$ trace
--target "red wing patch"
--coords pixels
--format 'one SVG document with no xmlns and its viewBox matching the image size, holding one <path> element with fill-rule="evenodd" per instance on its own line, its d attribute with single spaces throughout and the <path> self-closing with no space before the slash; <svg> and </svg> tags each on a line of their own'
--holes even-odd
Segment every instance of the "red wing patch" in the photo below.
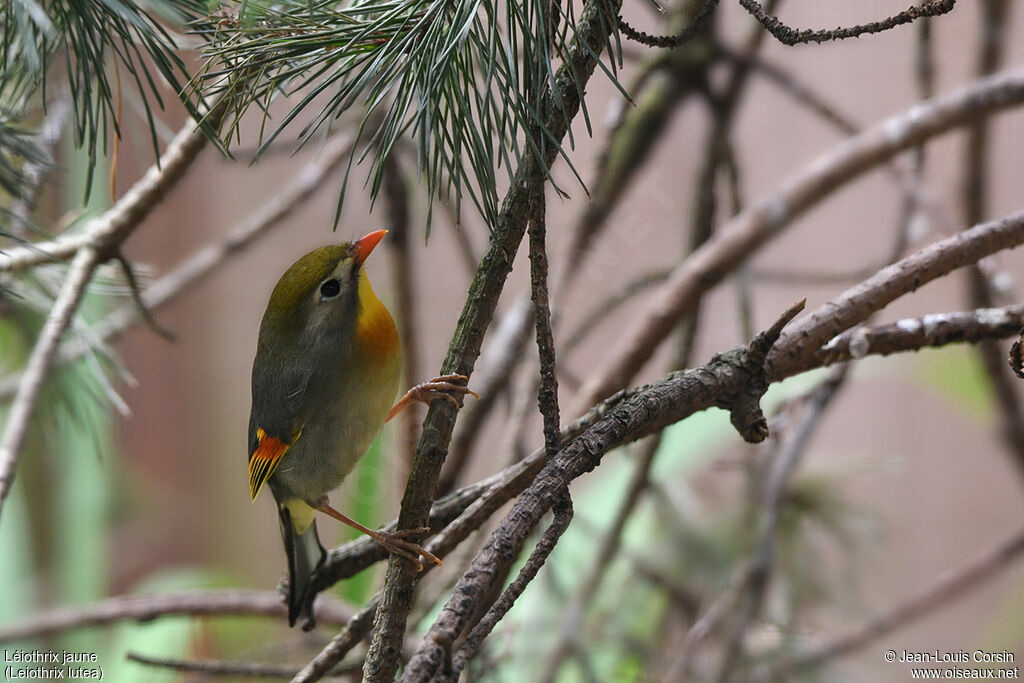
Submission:
<svg viewBox="0 0 1024 683">
<path fill-rule="evenodd" d="M 257 440 L 258 444 L 255 450 L 251 455 L 249 461 L 249 478 L 251 497 L 253 501 L 264 484 L 272 475 L 280 463 L 282 456 L 286 453 L 290 446 L 276 438 L 268 436 L 262 428 L 257 428 Z"/>
</svg>

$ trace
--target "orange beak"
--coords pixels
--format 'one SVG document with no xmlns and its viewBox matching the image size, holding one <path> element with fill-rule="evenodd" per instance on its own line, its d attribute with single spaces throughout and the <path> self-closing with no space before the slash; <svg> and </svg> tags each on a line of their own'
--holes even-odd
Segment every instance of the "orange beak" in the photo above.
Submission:
<svg viewBox="0 0 1024 683">
<path fill-rule="evenodd" d="M 355 253 L 355 264 L 361 266 L 372 251 L 389 231 L 382 229 L 369 233 L 354 243 Z"/>
</svg>

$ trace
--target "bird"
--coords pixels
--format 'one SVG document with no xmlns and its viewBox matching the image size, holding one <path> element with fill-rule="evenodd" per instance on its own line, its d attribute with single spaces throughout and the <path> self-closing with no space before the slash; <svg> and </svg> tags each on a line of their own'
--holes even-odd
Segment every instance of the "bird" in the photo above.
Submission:
<svg viewBox="0 0 1024 683">
<path fill-rule="evenodd" d="M 418 528 L 392 534 L 370 529 L 330 507 L 327 495 L 342 484 L 385 423 L 410 404 L 445 398 L 461 406 L 455 395 L 477 395 L 465 386 L 465 375 L 443 375 L 413 387 L 395 404 L 401 373 L 401 345 L 393 319 L 372 288 L 363 264 L 388 230 L 376 230 L 353 242 L 317 248 L 298 259 L 281 277 L 274 288 L 261 321 L 252 372 L 252 403 L 248 428 L 249 482 L 253 502 L 266 483 L 275 499 L 288 564 L 287 601 L 289 626 L 302 619 L 304 630 L 313 628 L 313 579 L 328 557 L 319 540 L 315 518 L 318 511 L 362 531 L 392 552 L 419 563 L 420 556 L 439 565 L 441 560 L 403 537 L 429 531 Z"/>
</svg>

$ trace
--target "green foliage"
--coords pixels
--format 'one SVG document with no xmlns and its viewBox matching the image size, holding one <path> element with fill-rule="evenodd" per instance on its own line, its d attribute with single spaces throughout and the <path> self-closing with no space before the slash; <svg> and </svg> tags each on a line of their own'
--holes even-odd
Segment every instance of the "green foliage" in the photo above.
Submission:
<svg viewBox="0 0 1024 683">
<path fill-rule="evenodd" d="M 21 0 L 7 0 L 0 11 L 0 42 L 3 48 L 0 58 L 0 118 L 22 119 L 36 94 L 45 107 L 47 72 L 54 63 L 62 63 L 66 72 L 65 81 L 73 101 L 75 144 L 88 150 L 89 159 L 95 163 L 98 148 L 105 149 L 110 140 L 110 133 L 121 135 L 118 119 L 121 94 L 120 73 L 125 73 L 141 100 L 148 120 L 153 146 L 157 151 L 156 126 L 152 109 L 165 106 L 159 92 L 162 81 L 179 94 L 187 80 L 187 69 L 178 54 L 181 42 L 165 26 L 175 26 L 203 11 L 205 3 L 200 0 Z M 15 152 L 0 135 L 0 159 Z"/>
<path fill-rule="evenodd" d="M 25 164 L 47 165 L 51 163 L 49 158 L 34 142 L 32 133 L 13 123 L 0 112 L 0 188 L 13 197 L 21 197 L 28 180 L 23 171 Z"/>
<path fill-rule="evenodd" d="M 405 136 L 415 140 L 419 169 L 429 193 L 452 196 L 458 208 L 466 195 L 492 226 L 498 213 L 497 171 L 503 164 L 510 175 L 524 152 L 541 156 L 549 145 L 559 145 L 544 125 L 552 111 L 564 110 L 561 100 L 542 101 L 544 87 L 554 82 L 553 60 L 565 54 L 575 27 L 571 6 L 542 0 L 496 2 L 492 0 L 357 0 L 350 2 L 296 0 L 271 4 L 253 2 L 215 12 L 192 28 L 209 42 L 204 52 L 210 60 L 194 88 L 204 96 L 231 94 L 235 106 L 222 134 L 225 143 L 238 136 L 241 117 L 254 105 L 264 112 L 259 132 L 259 150 L 264 151 L 290 126 L 297 125 L 299 146 L 325 134 L 350 109 L 362 116 L 359 132 L 370 139 L 362 158 L 373 155 L 369 181 L 371 198 L 380 191 L 385 158 Z M 271 104 L 280 95 L 295 95 L 285 115 L 272 123 Z M 345 197 L 343 184 L 338 211 Z"/>
</svg>

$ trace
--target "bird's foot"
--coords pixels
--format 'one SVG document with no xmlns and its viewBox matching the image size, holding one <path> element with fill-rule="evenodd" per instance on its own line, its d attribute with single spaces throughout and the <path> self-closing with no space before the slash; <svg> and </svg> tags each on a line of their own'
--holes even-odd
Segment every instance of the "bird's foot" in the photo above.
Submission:
<svg viewBox="0 0 1024 683">
<path fill-rule="evenodd" d="M 411 560 L 417 564 L 419 571 L 423 571 L 423 566 L 420 560 L 421 556 L 438 566 L 442 564 L 441 560 L 418 544 L 405 540 L 406 537 L 425 534 L 429 532 L 429 528 L 425 527 L 402 530 L 390 533 L 373 530 L 359 523 L 336 510 L 325 499 L 316 509 L 360 531 L 373 539 L 391 552 Z"/>
<path fill-rule="evenodd" d="M 395 533 L 391 533 L 375 531 L 367 534 L 392 553 L 402 556 L 416 563 L 419 571 L 423 571 L 423 565 L 420 560 L 420 556 L 438 566 L 443 563 L 440 559 L 418 544 L 406 540 L 402 537 L 421 534 L 423 529 L 416 529 L 412 530 L 403 530 Z"/>
<path fill-rule="evenodd" d="M 414 386 L 396 403 L 387 416 L 386 421 L 389 421 L 402 410 L 415 402 L 421 402 L 429 405 L 434 401 L 441 398 L 451 401 L 457 409 L 461 407 L 460 400 L 453 394 L 471 395 L 478 399 L 480 398 L 478 394 L 468 388 L 464 383 L 468 380 L 467 376 L 458 374 L 450 374 L 436 377 L 428 381 Z"/>
</svg>

